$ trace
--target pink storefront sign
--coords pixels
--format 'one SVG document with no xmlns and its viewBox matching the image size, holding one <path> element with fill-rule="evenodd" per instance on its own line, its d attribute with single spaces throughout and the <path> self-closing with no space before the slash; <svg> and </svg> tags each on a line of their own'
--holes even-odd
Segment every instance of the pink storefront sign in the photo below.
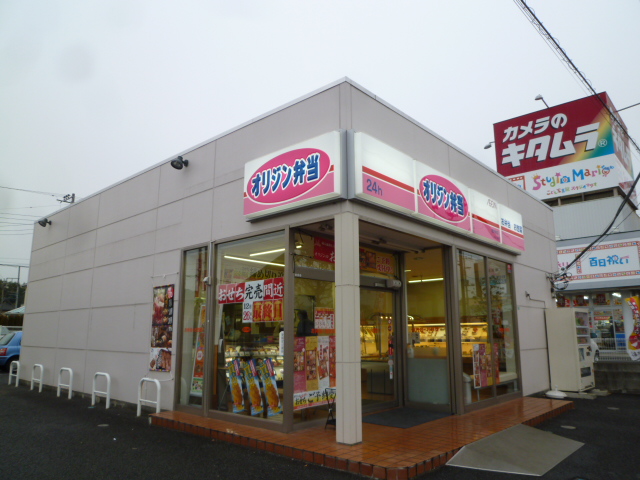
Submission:
<svg viewBox="0 0 640 480">
<path fill-rule="evenodd" d="M 341 137 L 339 132 L 333 132 L 250 162 L 245 165 L 244 213 L 248 220 L 340 196 L 340 165 Z"/>
</svg>

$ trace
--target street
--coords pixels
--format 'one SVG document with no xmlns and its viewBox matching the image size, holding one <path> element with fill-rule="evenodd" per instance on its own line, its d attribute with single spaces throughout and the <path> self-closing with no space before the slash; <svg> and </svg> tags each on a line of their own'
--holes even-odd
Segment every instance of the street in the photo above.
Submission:
<svg viewBox="0 0 640 480">
<path fill-rule="evenodd" d="M 54 390 L 46 389 L 40 394 L 26 386 L 7 386 L 8 375 L 4 371 L 0 375 L 0 449 L 2 456 L 0 471 L 3 477 L 15 479 L 186 479 L 314 479 L 355 479 L 364 477 L 303 462 L 257 450 L 162 428 L 150 426 L 147 415 L 136 418 L 134 407 L 116 407 L 106 410 L 103 402 L 91 408 L 90 396 L 77 394 L 69 401 L 64 393 L 58 399 Z M 640 480 L 640 395 L 614 394 L 592 400 L 575 398 L 576 409 L 540 424 L 538 428 L 586 444 L 543 476 L 542 480 Z M 521 475 L 508 474 L 446 466 L 417 478 L 424 480 L 504 480 L 523 479 Z"/>
</svg>

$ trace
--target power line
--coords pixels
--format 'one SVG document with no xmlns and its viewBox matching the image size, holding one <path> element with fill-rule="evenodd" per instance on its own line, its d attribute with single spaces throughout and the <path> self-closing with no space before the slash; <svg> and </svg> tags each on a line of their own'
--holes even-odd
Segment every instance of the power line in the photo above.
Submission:
<svg viewBox="0 0 640 480">
<path fill-rule="evenodd" d="M 594 89 L 590 82 L 571 60 L 565 51 L 537 17 L 532 9 L 526 4 L 525 0 L 514 0 L 514 3 L 518 6 L 545 41 L 550 45 L 556 54 L 582 82 L 593 95 L 606 108 L 610 115 L 635 148 L 638 153 L 640 153 L 640 147 L 629 134 L 614 112 L 609 107 L 600 97 Z M 610 224 L 600 236 L 599 236 L 579 254 L 575 258 L 568 266 L 562 268 L 562 273 L 559 277 L 566 276 L 566 272 L 581 258 L 599 241 L 606 236 L 624 207 L 631 195 L 640 179 L 640 172 L 632 184 L 629 190 L 624 197 Z"/>
<path fill-rule="evenodd" d="M 60 194 L 48 192 L 35 191 L 31 190 L 15 188 L 12 187 L 0 186 L 0 188 L 8 189 L 13 190 L 31 193 L 46 195 L 51 196 L 62 196 L 65 194 Z"/>
</svg>

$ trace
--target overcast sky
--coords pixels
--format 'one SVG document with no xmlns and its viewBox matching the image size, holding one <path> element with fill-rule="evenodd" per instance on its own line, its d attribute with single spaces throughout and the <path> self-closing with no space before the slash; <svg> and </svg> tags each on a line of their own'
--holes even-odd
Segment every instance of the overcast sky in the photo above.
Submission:
<svg viewBox="0 0 640 480">
<path fill-rule="evenodd" d="M 0 0 L 0 187 L 85 197 L 283 104 L 346 76 L 495 170 L 495 151 L 482 149 L 493 137 L 492 124 L 544 108 L 534 97 L 541 93 L 549 105 L 564 103 L 590 94 L 556 56 L 512 0 L 387 0 L 206 0 L 148 0 Z M 529 5 L 598 92 L 607 91 L 618 109 L 640 102 L 640 0 L 528 0 Z M 28 265 L 34 220 L 59 209 L 61 195 L 50 196 L 0 188 L 0 264 Z M 633 138 L 640 141 L 640 105 L 620 113 Z M 16 278 L 17 268 L 0 267 L 0 278 Z M 26 282 L 26 268 L 20 278 Z"/>
</svg>

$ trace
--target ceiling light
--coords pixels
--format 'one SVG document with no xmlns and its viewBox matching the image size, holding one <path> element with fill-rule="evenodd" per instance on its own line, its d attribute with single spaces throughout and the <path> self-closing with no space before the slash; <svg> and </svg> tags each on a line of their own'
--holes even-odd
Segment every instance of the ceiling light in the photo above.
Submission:
<svg viewBox="0 0 640 480">
<path fill-rule="evenodd" d="M 252 253 L 249 255 L 250 257 L 263 255 L 273 253 L 281 252 L 285 251 L 285 248 L 278 248 L 280 249 L 276 249 L 267 251 Z"/>
<path fill-rule="evenodd" d="M 430 279 L 411 280 L 407 282 L 409 283 L 416 283 L 433 282 L 442 281 L 445 279 L 443 278 L 432 278 Z"/>
<path fill-rule="evenodd" d="M 271 265 L 283 267 L 286 266 L 283 264 L 263 261 L 245 258 L 226 255 L 223 257 L 227 259 L 242 261 L 267 265 Z"/>
<path fill-rule="evenodd" d="M 174 168 L 178 170 L 180 170 L 184 167 L 188 167 L 189 161 L 181 156 L 178 156 L 170 162 L 170 165 Z"/>
</svg>

